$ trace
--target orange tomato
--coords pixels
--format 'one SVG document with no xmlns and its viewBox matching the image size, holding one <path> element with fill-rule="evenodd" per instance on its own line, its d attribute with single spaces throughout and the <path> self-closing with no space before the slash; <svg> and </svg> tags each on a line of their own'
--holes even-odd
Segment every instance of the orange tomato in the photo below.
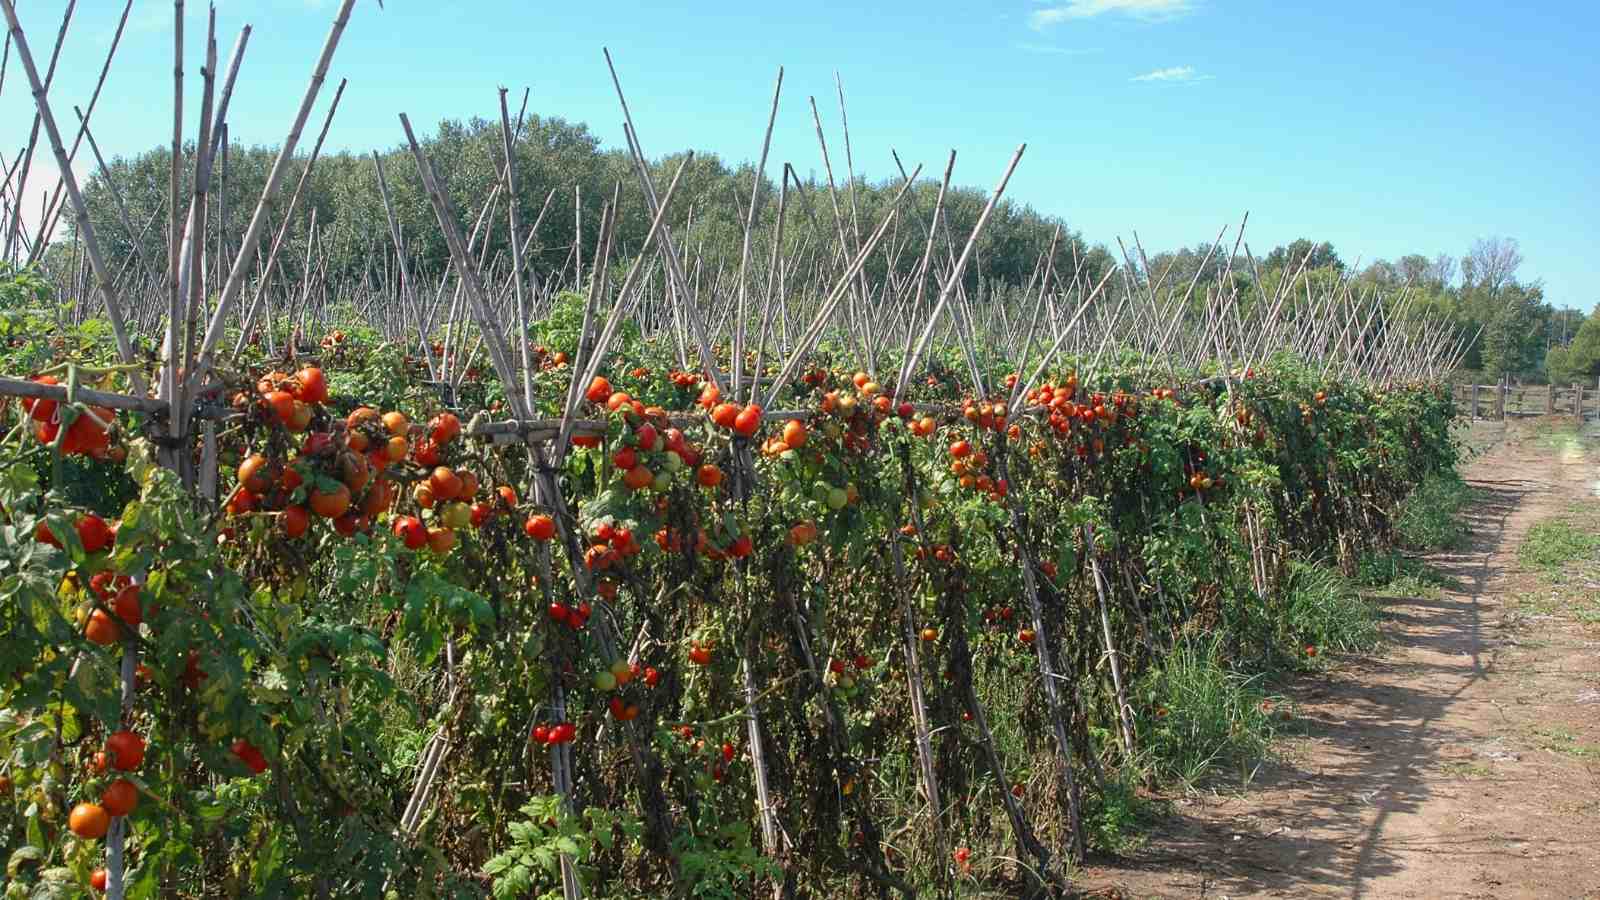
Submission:
<svg viewBox="0 0 1600 900">
<path fill-rule="evenodd" d="M 269 408 L 281 424 L 288 425 L 294 417 L 295 398 L 290 392 L 279 390 L 274 390 L 267 393 L 264 398 Z"/>
<path fill-rule="evenodd" d="M 111 817 L 103 807 L 97 804 L 81 803 L 72 809 L 69 815 L 69 829 L 79 838 L 90 840 L 102 838 L 108 831 Z"/>
<path fill-rule="evenodd" d="M 102 610 L 96 609 L 91 612 L 85 632 L 85 637 L 91 642 L 101 646 L 108 646 L 117 642 L 121 635 L 120 629 L 112 617 Z"/>
<path fill-rule="evenodd" d="M 309 404 L 318 404 L 326 402 L 328 398 L 327 382 L 321 368 L 308 366 L 296 373 L 295 380 L 298 384 L 297 399 Z"/>
<path fill-rule="evenodd" d="M 461 491 L 463 481 L 448 467 L 441 466 L 434 469 L 429 478 L 429 483 L 436 501 L 455 499 Z"/>
<path fill-rule="evenodd" d="M 341 483 L 333 490 L 325 492 L 315 488 L 310 492 L 309 503 L 312 512 L 321 517 L 331 519 L 336 518 L 349 509 L 351 502 L 351 494 L 349 488 Z"/>
</svg>

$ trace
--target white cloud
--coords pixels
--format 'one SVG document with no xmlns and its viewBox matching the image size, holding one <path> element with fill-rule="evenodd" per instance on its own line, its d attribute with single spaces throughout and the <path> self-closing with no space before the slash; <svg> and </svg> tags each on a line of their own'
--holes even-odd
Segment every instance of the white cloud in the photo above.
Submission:
<svg viewBox="0 0 1600 900">
<path fill-rule="evenodd" d="M 1132 78 L 1134 82 L 1185 83 L 1209 80 L 1214 76 L 1201 74 L 1191 66 L 1174 66 L 1155 70 Z"/>
<path fill-rule="evenodd" d="M 1041 30 L 1070 20 L 1091 18 L 1105 14 L 1119 14 L 1147 21 L 1160 21 L 1175 18 L 1191 12 L 1194 7 L 1194 0 L 1063 0 L 1054 0 L 1030 15 L 1030 25 L 1035 29 Z"/>
<path fill-rule="evenodd" d="M 20 215 L 21 223 L 29 241 L 36 237 L 41 224 L 46 203 L 55 193 L 61 172 L 42 132 L 22 195 Z M 73 213 L 63 190 L 57 202 L 64 206 L 57 220 L 53 238 L 58 239 L 66 235 Z M 73 169 L 81 189 L 86 183 L 90 172 L 82 160 L 74 160 Z M 17 181 L 12 181 L 11 190 L 15 189 Z M 8 203 L 15 195 L 7 197 Z"/>
</svg>

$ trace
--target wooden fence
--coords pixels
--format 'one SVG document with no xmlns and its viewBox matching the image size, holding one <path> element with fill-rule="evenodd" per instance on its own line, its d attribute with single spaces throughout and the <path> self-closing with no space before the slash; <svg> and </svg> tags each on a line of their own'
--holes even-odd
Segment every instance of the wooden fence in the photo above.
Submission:
<svg viewBox="0 0 1600 900">
<path fill-rule="evenodd" d="M 1582 385 L 1561 386 L 1544 385 L 1456 384 L 1454 388 L 1455 399 L 1459 407 L 1472 419 L 1502 420 L 1508 416 L 1530 416 L 1557 415 L 1600 419 L 1600 390 Z"/>
</svg>

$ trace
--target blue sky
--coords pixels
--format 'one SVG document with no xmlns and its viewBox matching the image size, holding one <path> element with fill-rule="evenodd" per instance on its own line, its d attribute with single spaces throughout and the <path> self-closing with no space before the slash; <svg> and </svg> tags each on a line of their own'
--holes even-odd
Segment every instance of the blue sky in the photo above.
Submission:
<svg viewBox="0 0 1600 900">
<path fill-rule="evenodd" d="M 860 4 L 826 0 L 798 4 L 639 2 L 531 4 L 494 0 L 452 4 L 361 0 L 330 73 L 351 80 L 328 143 L 360 151 L 401 141 L 398 111 L 426 129 L 441 118 L 494 113 L 496 87 L 532 88 L 531 110 L 586 122 L 608 146 L 621 142 L 621 118 L 600 51 L 607 45 L 616 59 L 647 154 L 693 147 L 739 161 L 757 157 L 776 69 L 785 66 L 785 91 L 772 155 L 805 173 L 821 169 L 807 98 L 816 95 L 837 161 L 842 158 L 833 72 L 843 77 L 857 169 L 880 179 L 893 173 L 890 150 L 935 172 L 955 148 L 957 180 L 990 189 L 1019 142 L 1029 146 L 1007 195 L 1064 218 L 1096 243 L 1139 234 L 1148 249 L 1204 242 L 1249 211 L 1248 242 L 1258 254 L 1300 236 L 1331 241 L 1347 260 L 1464 252 L 1475 238 L 1499 233 L 1519 239 L 1525 259 L 1522 278 L 1543 280 L 1552 303 L 1589 309 L 1600 299 L 1600 173 L 1594 91 L 1600 83 L 1600 3 L 1542 2 L 1522 10 L 1497 1 L 1302 4 L 1255 0 L 1010 0 Z M 224 60 L 242 23 L 255 25 L 231 119 L 236 138 L 261 144 L 281 142 L 331 18 L 332 0 L 223 0 L 218 4 L 219 52 Z M 171 4 L 138 0 L 95 122 L 96 137 L 110 154 L 134 152 L 170 139 Z M 65 122 L 86 99 L 122 5 L 121 0 L 80 0 L 51 98 Z M 25 142 L 32 107 L 14 57 L 0 97 L 0 144 L 8 158 Z M 65 0 L 20 0 L 20 14 L 42 66 Z M 189 135 L 197 105 L 204 9 L 189 3 Z"/>
</svg>

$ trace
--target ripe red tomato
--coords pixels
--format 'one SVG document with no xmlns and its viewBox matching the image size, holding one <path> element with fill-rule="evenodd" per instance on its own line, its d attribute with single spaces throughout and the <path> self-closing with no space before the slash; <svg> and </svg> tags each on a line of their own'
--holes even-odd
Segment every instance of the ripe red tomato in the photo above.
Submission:
<svg viewBox="0 0 1600 900">
<path fill-rule="evenodd" d="M 392 527 L 394 534 L 401 538 L 407 549 L 418 550 L 427 544 L 428 540 L 427 530 L 420 520 L 413 516 L 402 516 L 395 519 Z"/>
<path fill-rule="evenodd" d="M 245 739 L 241 738 L 234 741 L 231 748 L 234 755 L 255 774 L 260 774 L 268 768 L 268 764 L 262 752 Z"/>
<path fill-rule="evenodd" d="M 454 499 L 459 495 L 462 485 L 461 479 L 451 468 L 440 466 L 433 470 L 429 477 L 428 481 L 436 501 L 446 501 Z"/>
<path fill-rule="evenodd" d="M 746 437 L 753 436 L 760 428 L 763 412 L 760 406 L 752 404 L 738 412 L 734 420 L 733 427 L 737 434 Z"/>
<path fill-rule="evenodd" d="M 138 805 L 138 790 L 129 780 L 119 778 L 107 786 L 101 797 L 101 805 L 109 816 L 115 817 L 129 815 Z"/>
<path fill-rule="evenodd" d="M 295 379 L 298 385 L 298 389 L 295 394 L 296 399 L 308 404 L 318 404 L 326 402 L 328 398 L 327 383 L 323 372 L 320 368 L 308 366 L 296 373 Z"/>
<path fill-rule="evenodd" d="M 262 454 L 253 454 L 244 461 L 238 468 L 237 475 L 239 484 L 252 493 L 259 494 L 266 493 L 272 485 L 268 471 L 268 460 Z"/>
<path fill-rule="evenodd" d="M 131 771 L 141 767 L 145 754 L 145 743 L 142 737 L 134 732 L 124 729 L 111 734 L 106 741 L 106 750 L 110 763 L 116 770 Z"/>
<path fill-rule="evenodd" d="M 548 541 L 555 535 L 555 523 L 551 516 L 544 514 L 536 514 L 529 517 L 524 524 L 524 531 L 530 537 L 539 541 Z"/>
<path fill-rule="evenodd" d="M 640 426 L 635 432 L 635 436 L 640 449 L 648 452 L 655 449 L 658 436 L 656 428 L 648 422 Z"/>
<path fill-rule="evenodd" d="M 309 514 L 303 506 L 291 505 L 278 514 L 278 523 L 285 536 L 291 539 L 299 538 L 305 534 L 309 527 L 310 521 Z"/>
<path fill-rule="evenodd" d="M 139 625 L 142 621 L 142 611 L 140 601 L 140 592 L 138 587 L 130 584 L 123 587 L 118 591 L 112 604 L 112 610 L 117 616 L 130 625 Z"/>
<path fill-rule="evenodd" d="M 88 514 L 78 520 L 75 527 L 81 542 L 86 552 L 94 553 L 104 549 L 112 543 L 113 535 L 110 528 L 104 519 L 94 514 Z"/>
<path fill-rule="evenodd" d="M 481 528 L 493 517 L 494 513 L 493 507 L 482 501 L 472 504 L 470 512 L 470 521 L 473 527 Z"/>
<path fill-rule="evenodd" d="M 85 631 L 85 637 L 90 641 L 100 646 L 108 646 L 115 643 L 121 639 L 121 630 L 113 618 L 102 610 L 96 609 L 90 613 L 89 619 Z"/>
<path fill-rule="evenodd" d="M 350 508 L 351 500 L 350 488 L 339 482 L 333 490 L 325 491 L 314 487 L 308 498 L 311 511 L 322 518 L 335 519 L 342 515 Z"/>
<path fill-rule="evenodd" d="M 712 409 L 711 416 L 713 423 L 722 428 L 732 429 L 736 427 L 736 423 L 740 414 L 740 409 L 736 404 L 728 403 L 719 403 Z"/>
<path fill-rule="evenodd" d="M 442 412 L 431 421 L 431 437 L 434 444 L 443 445 L 448 443 L 459 435 L 461 427 L 459 419 L 455 414 L 448 412 Z"/>
<path fill-rule="evenodd" d="M 279 390 L 274 390 L 267 393 L 264 398 L 269 409 L 281 424 L 288 426 L 294 418 L 295 410 L 295 397 L 287 391 Z"/>
</svg>

